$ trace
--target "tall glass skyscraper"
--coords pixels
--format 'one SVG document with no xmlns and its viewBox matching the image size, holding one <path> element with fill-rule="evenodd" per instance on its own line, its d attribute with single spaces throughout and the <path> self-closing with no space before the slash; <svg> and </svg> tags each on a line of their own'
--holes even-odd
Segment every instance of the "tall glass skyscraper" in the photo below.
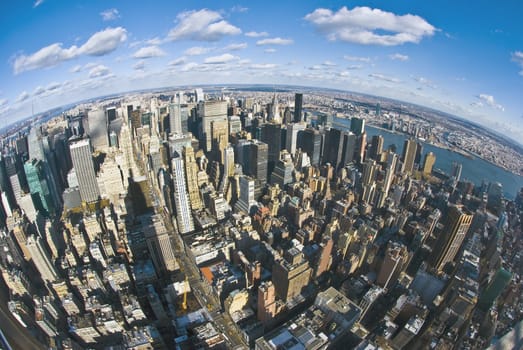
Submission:
<svg viewBox="0 0 523 350">
<path fill-rule="evenodd" d="M 97 201 L 100 195 L 100 193 L 96 177 L 89 139 L 79 139 L 81 140 L 74 141 L 70 143 L 70 147 L 71 157 L 74 169 L 75 169 L 78 181 L 80 194 L 82 201 L 89 203 Z"/>
<path fill-rule="evenodd" d="M 39 160 L 34 159 L 31 161 L 27 161 L 24 165 L 24 169 L 28 184 L 35 208 L 47 214 L 52 214 L 55 210 L 53 203 L 49 187 L 44 173 L 43 162 Z"/>
</svg>

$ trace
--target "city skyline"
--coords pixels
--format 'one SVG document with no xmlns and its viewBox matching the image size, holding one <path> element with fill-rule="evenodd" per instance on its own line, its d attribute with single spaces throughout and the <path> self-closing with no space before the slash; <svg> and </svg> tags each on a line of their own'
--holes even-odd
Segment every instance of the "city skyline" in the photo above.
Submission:
<svg viewBox="0 0 523 350">
<path fill-rule="evenodd" d="M 0 90 L 0 122 L 10 123 L 57 106 L 101 95 L 145 88 L 214 83 L 225 84 L 239 83 L 290 84 L 333 88 L 393 98 L 434 108 L 460 116 L 498 131 L 521 143 L 523 127 L 519 126 L 523 109 L 518 93 L 523 85 L 523 45 L 518 38 L 522 31 L 517 18 L 521 5 L 513 2 L 502 7 L 492 7 L 485 1 L 475 3 L 473 9 L 467 4 L 432 2 L 413 5 L 376 1 L 358 2 L 300 3 L 284 2 L 260 4 L 243 4 L 236 2 L 171 3 L 160 1 L 144 8 L 120 2 L 75 2 L 61 3 L 49 0 L 2 4 L 3 35 L 0 40 L 3 56 L 0 71 L 4 78 Z"/>
</svg>

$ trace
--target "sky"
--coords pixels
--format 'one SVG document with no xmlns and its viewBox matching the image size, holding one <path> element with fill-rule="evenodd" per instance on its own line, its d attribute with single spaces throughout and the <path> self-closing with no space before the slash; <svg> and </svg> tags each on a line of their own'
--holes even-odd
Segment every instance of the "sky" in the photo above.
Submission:
<svg viewBox="0 0 523 350">
<path fill-rule="evenodd" d="M 8 124 L 55 107 L 92 97 L 140 89 L 182 85 L 251 83 L 313 86 L 333 88 L 393 98 L 430 107 L 468 119 L 505 134 L 523 145 L 523 2 L 515 0 L 504 1 L 501 7 L 487 0 L 359 1 L 218 1 L 148 1 L 139 6 L 137 1 L 79 0 L 22 0 L 0 2 L 0 125 Z"/>
</svg>

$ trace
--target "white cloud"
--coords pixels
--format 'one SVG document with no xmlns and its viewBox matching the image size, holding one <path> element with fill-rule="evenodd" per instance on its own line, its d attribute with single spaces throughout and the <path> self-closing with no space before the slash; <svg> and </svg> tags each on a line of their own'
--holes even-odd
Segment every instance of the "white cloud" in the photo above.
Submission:
<svg viewBox="0 0 523 350">
<path fill-rule="evenodd" d="M 6 105 L 7 105 L 8 101 L 7 99 L 0 99 L 0 107 L 2 107 Z"/>
<path fill-rule="evenodd" d="M 362 69 L 363 67 L 362 65 L 358 65 L 354 64 L 355 65 L 351 65 L 346 68 L 350 70 L 355 70 Z"/>
<path fill-rule="evenodd" d="M 277 50 L 273 48 L 268 48 L 263 51 L 266 53 L 275 53 Z"/>
<path fill-rule="evenodd" d="M 324 69 L 324 67 L 320 65 L 314 65 L 310 67 L 309 66 L 309 70 L 319 70 Z"/>
<path fill-rule="evenodd" d="M 436 28 L 419 16 L 409 14 L 405 15 L 398 15 L 378 9 L 372 9 L 368 7 L 356 7 L 351 10 L 344 6 L 336 12 L 323 8 L 319 8 L 305 16 L 305 19 L 313 24 L 319 32 L 327 36 L 328 40 L 334 41 L 339 40 L 358 44 L 371 45 L 369 44 L 387 46 L 400 45 L 406 43 L 419 43 L 424 36 L 432 36 L 436 30 Z"/>
<path fill-rule="evenodd" d="M 115 28 L 107 28 L 92 35 L 85 44 L 81 46 L 79 50 L 80 54 L 84 54 L 94 56 L 101 56 L 109 53 L 113 51 L 122 43 L 127 39 L 127 30 L 121 27 L 117 27 Z"/>
<path fill-rule="evenodd" d="M 250 68 L 257 69 L 272 69 L 277 67 L 277 65 L 275 64 L 269 63 L 265 63 L 267 64 L 254 64 L 250 65 Z"/>
<path fill-rule="evenodd" d="M 369 62 L 372 60 L 368 57 L 364 57 L 354 56 L 347 55 L 343 56 L 344 59 L 349 61 L 360 62 Z"/>
<path fill-rule="evenodd" d="M 27 56 L 23 54 L 15 58 L 13 65 L 15 75 L 25 71 L 41 68 L 54 66 L 61 62 L 74 58 L 77 54 L 77 47 L 73 46 L 68 49 L 64 49 L 61 47 L 62 43 L 55 43 L 41 49 L 31 55 Z"/>
<path fill-rule="evenodd" d="M 211 48 L 196 46 L 198 47 L 192 47 L 184 51 L 184 55 L 190 56 L 194 56 L 201 55 L 208 53 L 210 50 L 211 52 Z"/>
<path fill-rule="evenodd" d="M 151 39 L 150 39 L 146 41 L 146 44 L 150 45 L 154 45 L 156 46 L 162 44 L 163 41 L 160 38 L 156 37 Z"/>
<path fill-rule="evenodd" d="M 285 39 L 278 37 L 274 38 L 270 38 L 259 40 L 255 43 L 259 46 L 264 45 L 289 45 L 293 43 L 293 40 L 291 39 Z"/>
<path fill-rule="evenodd" d="M 33 5 L 33 8 L 35 8 L 41 5 L 44 1 L 45 0 L 36 0 Z"/>
<path fill-rule="evenodd" d="M 119 12 L 116 8 L 112 8 L 101 12 L 100 15 L 104 21 L 108 21 L 113 20 L 120 18 Z"/>
<path fill-rule="evenodd" d="M 63 62 L 82 55 L 99 56 L 105 55 L 115 50 L 121 43 L 125 41 L 127 37 L 127 33 L 125 29 L 121 27 L 115 28 L 108 28 L 93 34 L 80 48 L 74 45 L 68 48 L 63 48 L 61 43 L 55 43 L 45 47 L 30 55 L 26 55 L 22 54 L 15 57 L 13 65 L 15 75 L 22 72 L 42 68 L 51 67 Z"/>
<path fill-rule="evenodd" d="M 249 8 L 238 5 L 236 5 L 231 8 L 231 12 L 237 12 L 242 13 L 248 11 L 248 9 Z"/>
<path fill-rule="evenodd" d="M 246 33 L 245 32 L 245 36 L 256 38 L 259 37 L 267 37 L 269 34 L 266 32 L 261 32 L 251 31 Z"/>
<path fill-rule="evenodd" d="M 337 64 L 333 62 L 326 60 L 328 61 L 325 61 L 321 64 L 324 66 L 330 67 L 337 66 Z"/>
<path fill-rule="evenodd" d="M 52 91 L 56 90 L 62 86 L 62 84 L 57 82 L 52 82 L 49 84 L 48 85 L 46 89 L 48 91 Z"/>
<path fill-rule="evenodd" d="M 102 77 L 110 74 L 110 72 L 109 68 L 101 64 L 96 66 L 89 71 L 89 77 L 92 78 Z"/>
<path fill-rule="evenodd" d="M 393 60 L 406 61 L 410 60 L 409 59 L 409 56 L 397 53 L 389 55 L 389 58 Z"/>
<path fill-rule="evenodd" d="M 187 58 L 184 56 L 177 58 L 169 62 L 168 66 L 178 66 L 183 64 L 187 62 Z"/>
<path fill-rule="evenodd" d="M 17 97 L 16 102 L 18 103 L 22 102 L 28 99 L 31 96 L 25 91 L 24 91 Z"/>
<path fill-rule="evenodd" d="M 235 51 L 244 49 L 248 47 L 247 43 L 234 43 L 225 47 L 224 50 L 229 51 Z"/>
<path fill-rule="evenodd" d="M 38 96 L 44 93 L 45 93 L 46 89 L 41 86 L 38 86 L 33 93 L 33 95 Z"/>
<path fill-rule="evenodd" d="M 381 74 L 377 73 L 372 73 L 368 76 L 379 80 L 395 83 L 397 83 L 401 82 L 401 80 L 397 78 Z"/>
<path fill-rule="evenodd" d="M 72 73 L 77 73 L 81 71 L 82 70 L 82 66 L 81 65 L 77 65 L 73 67 L 69 70 Z"/>
<path fill-rule="evenodd" d="M 516 62 L 520 67 L 522 69 L 519 73 L 519 75 L 523 76 L 523 52 L 521 51 L 515 51 L 517 52 L 513 52 L 511 56 L 512 56 L 512 61 Z"/>
<path fill-rule="evenodd" d="M 424 77 L 413 77 L 414 80 L 423 85 L 431 88 L 436 89 L 437 87 L 432 81 Z"/>
<path fill-rule="evenodd" d="M 241 33 L 241 30 L 235 26 L 222 19 L 222 16 L 217 12 L 206 9 L 203 9 L 198 11 L 189 11 L 180 13 L 177 17 L 177 26 L 171 30 L 168 35 L 168 39 L 175 41 L 178 40 L 215 41 L 219 40 L 223 37 L 229 35 L 236 35 Z"/>
<path fill-rule="evenodd" d="M 204 60 L 204 63 L 209 64 L 220 64 L 227 63 L 233 61 L 239 60 L 239 56 L 234 56 L 228 53 L 227 53 L 217 56 L 209 57 Z"/>
<path fill-rule="evenodd" d="M 197 66 L 198 68 L 198 64 L 194 62 L 191 62 L 187 63 L 183 68 L 182 66 L 182 71 L 185 71 L 183 72 L 194 70 Z"/>
<path fill-rule="evenodd" d="M 137 62 L 133 65 L 133 69 L 136 70 L 144 70 L 145 66 L 145 61 L 143 60 L 141 60 Z"/>
<path fill-rule="evenodd" d="M 480 101 L 479 105 L 482 105 L 484 103 L 489 106 L 497 109 L 501 111 L 504 111 L 504 107 L 496 102 L 493 96 L 492 95 L 484 94 L 479 94 L 477 97 Z"/>
<path fill-rule="evenodd" d="M 165 56 L 166 54 L 160 47 L 156 46 L 146 46 L 148 47 L 143 47 L 141 48 L 133 54 L 133 58 L 142 59 L 150 58 L 155 57 Z"/>
</svg>

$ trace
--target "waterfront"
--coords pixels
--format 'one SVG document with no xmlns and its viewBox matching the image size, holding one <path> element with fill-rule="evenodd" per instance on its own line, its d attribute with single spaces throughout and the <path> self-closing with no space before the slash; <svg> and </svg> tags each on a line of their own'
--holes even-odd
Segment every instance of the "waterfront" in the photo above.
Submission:
<svg viewBox="0 0 523 350">
<path fill-rule="evenodd" d="M 523 177 L 507 171 L 495 165 L 475 156 L 471 159 L 453 151 L 422 142 L 423 145 L 422 158 L 429 152 L 433 152 L 436 156 L 435 168 L 438 168 L 446 173 L 450 173 L 452 162 L 463 163 L 461 180 L 468 180 L 479 186 L 484 182 L 500 182 L 503 186 L 504 193 L 507 198 L 512 200 L 523 186 Z M 404 142 L 410 135 L 399 134 L 367 125 L 365 128 L 367 135 L 367 142 L 370 142 L 372 136 L 381 135 L 384 137 L 384 150 L 390 145 L 395 144 L 397 148 L 396 153 L 402 154 Z M 350 120 L 339 118 L 335 118 L 335 125 L 348 127 L 350 124 Z"/>
</svg>

